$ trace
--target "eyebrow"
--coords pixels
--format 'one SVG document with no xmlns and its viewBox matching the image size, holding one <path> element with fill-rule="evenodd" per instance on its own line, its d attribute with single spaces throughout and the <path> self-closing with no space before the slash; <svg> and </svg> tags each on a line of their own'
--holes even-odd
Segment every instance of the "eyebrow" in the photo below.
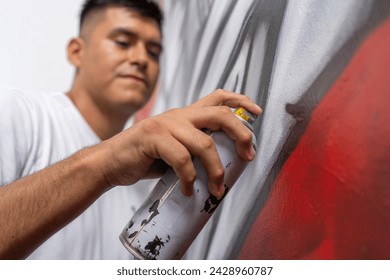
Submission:
<svg viewBox="0 0 390 280">
<path fill-rule="evenodd" d="M 135 37 L 140 38 L 139 34 L 125 28 L 118 27 L 120 28 L 116 28 L 109 33 L 109 36 L 112 37 L 120 35 L 124 35 L 130 37 Z M 161 43 L 157 40 L 152 39 L 148 39 L 147 41 L 146 39 L 146 43 L 154 47 L 158 47 L 162 52 L 163 48 L 163 47 Z"/>
</svg>

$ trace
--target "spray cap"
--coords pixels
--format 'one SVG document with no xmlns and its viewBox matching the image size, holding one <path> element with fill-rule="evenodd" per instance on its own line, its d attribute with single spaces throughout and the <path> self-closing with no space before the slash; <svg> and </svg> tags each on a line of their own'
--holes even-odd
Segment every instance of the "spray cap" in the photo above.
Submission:
<svg viewBox="0 0 390 280">
<path fill-rule="evenodd" d="M 254 114 L 241 107 L 239 108 L 237 108 L 234 112 L 237 116 L 244 120 L 249 124 L 252 126 L 256 119 L 257 119 L 257 115 Z"/>
</svg>

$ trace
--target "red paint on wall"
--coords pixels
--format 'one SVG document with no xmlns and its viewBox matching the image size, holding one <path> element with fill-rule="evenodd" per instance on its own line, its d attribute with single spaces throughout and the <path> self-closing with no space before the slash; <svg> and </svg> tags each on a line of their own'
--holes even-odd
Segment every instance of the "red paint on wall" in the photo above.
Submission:
<svg viewBox="0 0 390 280">
<path fill-rule="evenodd" d="M 139 111 L 137 113 L 135 116 L 135 123 L 136 123 L 147 118 L 151 116 L 151 113 L 153 109 L 154 105 L 156 101 L 159 89 L 159 86 L 157 85 L 152 95 L 144 107 Z"/>
<path fill-rule="evenodd" d="M 390 259 L 390 19 L 371 34 L 360 47 L 350 63 L 313 113 L 309 124 L 297 147 L 285 164 L 274 185 L 267 202 L 254 224 L 241 251 L 239 259 Z"/>
</svg>

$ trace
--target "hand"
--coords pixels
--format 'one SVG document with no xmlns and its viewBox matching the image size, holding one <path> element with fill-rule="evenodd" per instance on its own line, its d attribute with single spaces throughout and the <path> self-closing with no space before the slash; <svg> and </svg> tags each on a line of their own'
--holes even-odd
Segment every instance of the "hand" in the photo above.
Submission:
<svg viewBox="0 0 390 280">
<path fill-rule="evenodd" d="M 253 160 L 255 155 L 252 145 L 252 134 L 233 113 L 230 108 L 242 107 L 257 115 L 261 113 L 261 109 L 246 96 L 222 90 L 218 90 L 193 104 L 181 109 L 174 109 L 142 121 L 112 138 L 102 143 L 108 153 L 106 153 L 102 170 L 109 185 L 128 185 L 152 174 L 153 168 L 162 160 L 174 169 L 180 180 L 182 193 L 186 195 L 191 195 L 193 191 L 193 186 L 196 176 L 196 172 L 192 162 L 192 156 L 197 156 L 200 160 L 208 174 L 208 186 L 211 193 L 217 197 L 222 196 L 224 189 L 223 185 L 224 171 L 214 141 L 210 136 L 201 131 L 204 127 L 213 131 L 223 130 L 229 137 L 235 141 L 238 154 L 245 160 Z"/>
</svg>

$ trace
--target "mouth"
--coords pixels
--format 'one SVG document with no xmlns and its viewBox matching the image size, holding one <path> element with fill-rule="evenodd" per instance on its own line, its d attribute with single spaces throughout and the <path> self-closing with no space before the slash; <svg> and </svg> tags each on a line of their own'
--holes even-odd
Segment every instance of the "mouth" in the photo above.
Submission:
<svg viewBox="0 0 390 280">
<path fill-rule="evenodd" d="M 146 79 L 141 76 L 133 74 L 124 74 L 119 76 L 122 78 L 127 79 L 128 79 L 135 82 L 140 83 L 146 86 L 147 87 L 148 87 L 148 83 Z"/>
</svg>

